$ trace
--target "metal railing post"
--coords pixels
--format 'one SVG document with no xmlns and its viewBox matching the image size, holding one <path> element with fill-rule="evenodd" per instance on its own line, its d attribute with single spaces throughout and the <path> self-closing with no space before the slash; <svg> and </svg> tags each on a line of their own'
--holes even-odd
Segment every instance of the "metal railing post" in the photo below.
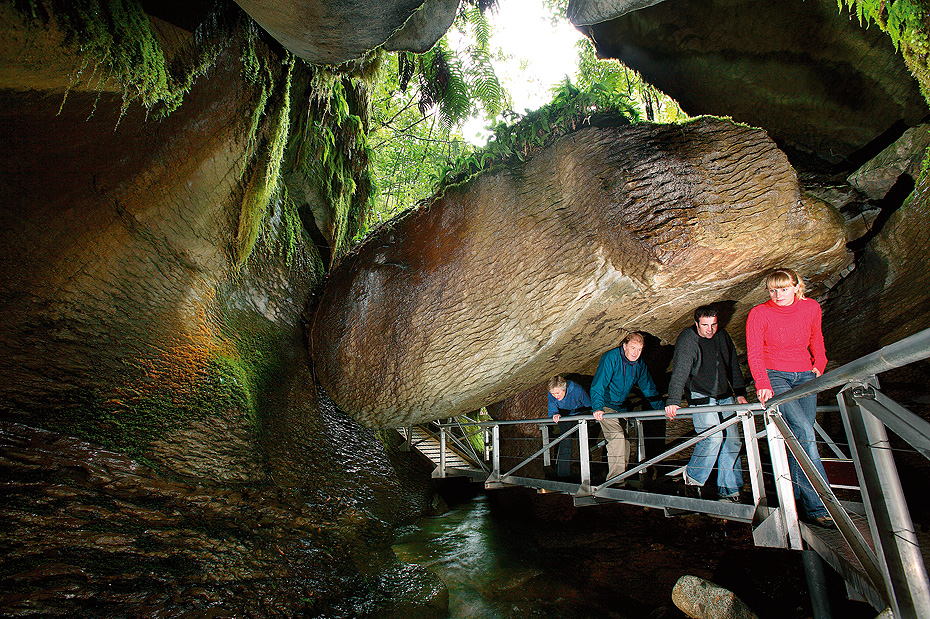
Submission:
<svg viewBox="0 0 930 619">
<path fill-rule="evenodd" d="M 542 436 L 542 445 L 544 449 L 543 456 L 543 466 L 551 466 L 551 451 L 549 448 L 549 426 L 541 423 L 540 428 Z"/>
<path fill-rule="evenodd" d="M 583 420 L 577 422 L 578 424 L 578 441 L 579 451 L 581 484 L 577 496 L 589 495 L 591 492 L 590 453 L 588 445 L 589 438 L 587 422 Z"/>
<path fill-rule="evenodd" d="M 747 457 L 747 462 L 753 499 L 753 504 L 758 506 L 765 497 L 764 480 L 761 458 L 756 430 L 755 417 L 750 411 L 737 413 L 742 419 L 742 428 Z"/>
<path fill-rule="evenodd" d="M 500 480 L 500 426 L 496 424 L 492 427 L 492 470 L 491 479 L 498 481 Z"/>
<path fill-rule="evenodd" d="M 900 483 L 884 424 L 858 404 L 861 399 L 874 399 L 868 386 L 854 385 L 842 390 L 837 396 L 857 473 L 875 548 L 880 561 L 882 576 L 895 617 L 906 619 L 930 617 L 930 588 L 926 569 Z"/>
<path fill-rule="evenodd" d="M 781 520 L 782 528 L 779 532 L 780 536 L 787 536 L 787 547 L 798 550 L 803 548 L 794 495 L 793 485 L 790 475 L 785 440 L 780 430 L 773 421 L 770 413 L 766 413 L 765 417 L 766 421 L 767 437 L 775 481 L 779 507 L 777 511 Z"/>
<path fill-rule="evenodd" d="M 440 473 L 439 478 L 446 478 L 446 430 L 444 426 L 440 426 L 440 464 L 439 462 Z"/>
<path fill-rule="evenodd" d="M 889 601 L 882 575 L 878 565 L 878 560 L 832 491 L 827 482 L 816 468 L 811 459 L 791 430 L 780 413 L 776 411 L 771 414 L 772 422 L 777 426 L 796 461 L 820 498 L 832 519 L 858 560 L 874 588 L 885 600 Z"/>
</svg>

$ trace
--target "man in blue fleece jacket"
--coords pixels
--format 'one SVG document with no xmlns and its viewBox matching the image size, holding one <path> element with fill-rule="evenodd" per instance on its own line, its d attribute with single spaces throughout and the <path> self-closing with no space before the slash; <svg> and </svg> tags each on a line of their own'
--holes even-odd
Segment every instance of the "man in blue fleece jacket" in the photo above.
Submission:
<svg viewBox="0 0 930 619">
<path fill-rule="evenodd" d="M 664 403 L 660 397 L 654 382 L 645 364 L 640 358 L 645 344 L 643 335 L 632 331 L 623 340 L 619 348 L 612 349 L 601 356 L 591 387 L 590 396 L 594 417 L 600 422 L 607 443 L 608 469 L 607 480 L 623 473 L 627 467 L 629 448 L 620 419 L 613 418 L 604 419 L 604 414 L 623 412 L 627 410 L 624 403 L 632 387 L 636 385 L 654 410 L 664 409 Z"/>
<path fill-rule="evenodd" d="M 588 394 L 580 385 L 559 375 L 551 378 L 548 385 L 549 390 L 548 401 L 548 415 L 558 425 L 562 416 L 570 416 L 591 411 L 591 404 Z M 577 434 L 571 438 L 564 439 L 557 445 L 557 476 L 566 478 L 570 475 L 572 444 L 577 441 Z M 557 425 L 560 435 L 563 428 Z"/>
</svg>

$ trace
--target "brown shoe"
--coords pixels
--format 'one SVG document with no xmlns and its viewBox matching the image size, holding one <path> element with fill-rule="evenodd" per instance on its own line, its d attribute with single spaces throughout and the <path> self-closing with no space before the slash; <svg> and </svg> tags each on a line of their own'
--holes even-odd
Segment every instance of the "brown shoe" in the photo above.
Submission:
<svg viewBox="0 0 930 619">
<path fill-rule="evenodd" d="M 830 516 L 824 515 L 826 516 L 822 516 L 808 519 L 808 522 L 815 525 L 828 530 L 833 530 L 837 529 L 836 525 Z"/>
</svg>

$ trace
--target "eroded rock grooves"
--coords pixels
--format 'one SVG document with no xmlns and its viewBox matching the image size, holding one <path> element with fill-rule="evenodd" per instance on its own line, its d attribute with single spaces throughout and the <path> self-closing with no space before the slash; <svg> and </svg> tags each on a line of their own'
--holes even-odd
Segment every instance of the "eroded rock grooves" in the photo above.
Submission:
<svg viewBox="0 0 930 619">
<path fill-rule="evenodd" d="M 313 322 L 312 347 L 316 375 L 336 403 L 366 425 L 394 426 L 471 411 L 524 390 L 552 374 L 580 368 L 617 343 L 625 330 L 643 330 L 669 340 L 686 324 L 694 304 L 726 300 L 736 302 L 738 317 L 760 300 L 759 275 L 788 257 L 817 284 L 845 261 L 843 224 L 839 213 L 821 201 L 803 196 L 793 168 L 764 132 L 721 120 L 701 119 L 681 126 L 642 125 L 583 129 L 564 138 L 526 164 L 497 170 L 446 191 L 441 198 L 375 234 L 333 271 Z"/>
</svg>

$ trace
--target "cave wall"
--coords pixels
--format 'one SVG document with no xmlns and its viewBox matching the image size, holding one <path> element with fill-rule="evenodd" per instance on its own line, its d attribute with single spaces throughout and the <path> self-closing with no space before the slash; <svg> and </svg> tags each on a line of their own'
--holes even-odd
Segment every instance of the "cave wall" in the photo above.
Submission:
<svg viewBox="0 0 930 619">
<path fill-rule="evenodd" d="M 0 505 L 4 526 L 0 536 L 0 606 L 3 614 L 49 613 L 70 616 L 116 613 L 138 616 L 223 612 L 239 616 L 354 615 L 444 604 L 445 587 L 430 572 L 398 563 L 390 549 L 393 526 L 418 516 L 430 505 L 429 469 L 412 454 L 391 453 L 377 434 L 358 425 L 317 392 L 305 346 L 305 304 L 317 282 L 318 264 L 277 200 L 268 205 L 267 220 L 245 263 L 240 250 L 244 199 L 263 172 L 284 88 L 276 88 L 255 133 L 251 132 L 257 87 L 246 79 L 242 65 L 244 40 L 230 41 L 207 74 L 198 79 L 178 109 L 164 118 L 136 103 L 125 107 L 122 90 L 111 80 L 74 72 L 91 61 L 61 44 L 64 36 L 52 26 L 26 25 L 4 6 L 2 47 L 0 197 L 0 460 L 6 482 Z M 180 50 L 193 34 L 159 21 L 156 30 L 168 50 Z"/>
</svg>

